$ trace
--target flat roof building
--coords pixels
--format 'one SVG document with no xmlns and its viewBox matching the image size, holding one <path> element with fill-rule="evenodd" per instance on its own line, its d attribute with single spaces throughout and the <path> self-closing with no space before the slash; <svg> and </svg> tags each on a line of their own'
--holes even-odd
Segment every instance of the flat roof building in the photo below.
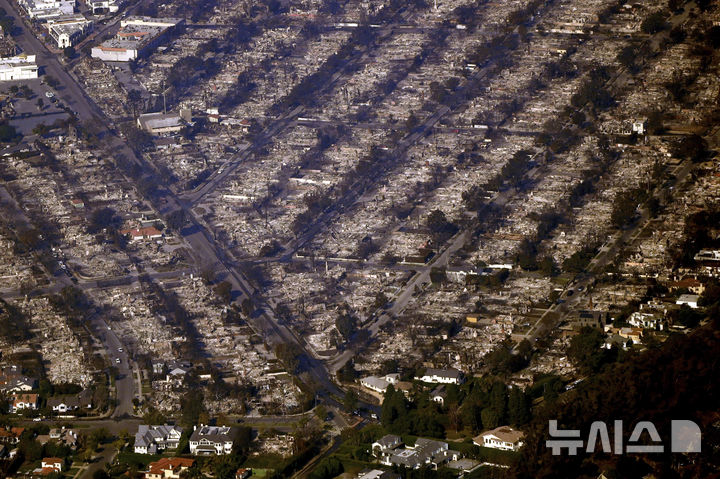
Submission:
<svg viewBox="0 0 720 479">
<path fill-rule="evenodd" d="M 185 19 L 167 18 L 135 17 L 129 17 L 121 22 L 121 28 L 116 34 L 114 38 L 106 41 L 91 50 L 91 56 L 106 61 L 127 62 L 136 60 L 146 55 L 160 43 L 171 30 L 184 23 Z"/>
<path fill-rule="evenodd" d="M 0 81 L 5 81 L 24 80 L 38 78 L 38 67 L 35 61 L 35 55 L 26 55 L 22 54 L 14 57 L 4 58 L 0 58 Z"/>
<path fill-rule="evenodd" d="M 64 15 L 69 15 L 73 13 L 75 8 L 75 0 L 19 0 L 18 3 L 26 12 L 28 16 L 32 19 L 44 20 L 50 18 L 58 17 Z"/>
<path fill-rule="evenodd" d="M 91 9 L 93 15 L 96 15 L 106 13 L 114 13 L 118 12 L 120 7 L 123 3 L 119 0 L 94 0 L 88 3 Z"/>
<path fill-rule="evenodd" d="M 62 49 L 73 46 L 80 42 L 88 33 L 92 31 L 93 22 L 82 18 L 71 18 L 65 21 L 57 21 L 48 26 L 48 30 L 51 37 L 56 41 L 58 48 Z"/>
<path fill-rule="evenodd" d="M 138 127 L 145 130 L 154 135 L 178 132 L 192 121 L 191 110 L 187 109 L 182 109 L 177 113 L 171 113 L 165 114 L 160 112 L 143 114 L 138 117 L 137 123 Z"/>
</svg>

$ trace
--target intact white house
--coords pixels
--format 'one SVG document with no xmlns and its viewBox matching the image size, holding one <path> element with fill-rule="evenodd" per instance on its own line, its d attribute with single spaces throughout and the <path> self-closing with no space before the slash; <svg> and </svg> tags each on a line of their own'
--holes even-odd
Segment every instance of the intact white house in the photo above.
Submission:
<svg viewBox="0 0 720 479">
<path fill-rule="evenodd" d="M 399 374 L 393 373 L 382 377 L 374 376 L 369 376 L 361 379 L 360 382 L 361 386 L 376 392 L 380 393 L 384 393 L 389 385 L 396 385 L 399 381 Z"/>
<path fill-rule="evenodd" d="M 50 472 L 62 472 L 64 468 L 64 460 L 60 458 L 52 457 L 42 459 L 41 466 L 43 475 Z"/>
<path fill-rule="evenodd" d="M 26 393 L 22 394 L 18 394 L 11 396 L 10 413 L 16 413 L 24 409 L 37 410 L 39 403 L 39 399 L 38 394 L 29 394 Z"/>
<path fill-rule="evenodd" d="M 134 452 L 140 454 L 155 454 L 165 449 L 177 449 L 183 430 L 181 427 L 169 425 L 140 425 L 135 436 Z"/>
<path fill-rule="evenodd" d="M 454 368 L 444 369 L 440 369 L 428 368 L 422 376 L 416 376 L 415 379 L 423 382 L 430 383 L 455 384 L 460 385 L 464 380 L 462 372 Z"/>
<path fill-rule="evenodd" d="M 201 425 L 195 427 L 193 432 L 189 440 L 190 453 L 194 455 L 218 455 L 231 454 L 234 442 L 233 439 L 231 427 L 225 427 Z"/>
<path fill-rule="evenodd" d="M 522 438 L 524 437 L 524 433 L 514 429 L 509 426 L 502 426 L 486 432 L 474 438 L 473 443 L 478 446 L 496 449 L 512 451 L 516 451 L 523 445 Z"/>
<path fill-rule="evenodd" d="M 24 80 L 38 78 L 38 68 L 35 55 L 28 55 L 22 54 L 17 56 L 0 59 L 0 81 L 5 81 Z"/>
<path fill-rule="evenodd" d="M 439 465 L 446 463 L 446 462 L 459 459 L 461 455 L 458 451 L 449 450 L 448 443 L 440 441 L 424 438 L 417 438 L 413 446 L 401 447 L 403 444 L 399 437 L 394 435 L 386 435 L 372 445 L 373 454 L 379 459 L 382 464 L 389 466 L 403 466 L 409 469 L 417 469 L 426 465 L 433 469 L 437 469 Z"/>
<path fill-rule="evenodd" d="M 446 400 L 447 396 L 446 390 L 444 385 L 438 386 L 430 392 L 430 399 L 444 407 L 444 401 Z"/>
<path fill-rule="evenodd" d="M 52 397 L 47 399 L 47 406 L 52 408 L 54 412 L 64 413 L 76 410 L 80 408 L 80 402 L 77 396 L 64 396 L 62 397 Z"/>
<path fill-rule="evenodd" d="M 698 308 L 699 295 L 695 294 L 681 294 L 676 301 L 676 305 L 686 305 L 693 309 Z"/>
<path fill-rule="evenodd" d="M 37 379 L 31 377 L 15 375 L 11 375 L 0 378 L 0 391 L 7 393 L 12 393 L 27 392 L 37 388 L 38 384 Z"/>
<path fill-rule="evenodd" d="M 635 327 L 646 329 L 659 330 L 663 330 L 665 321 L 659 313 L 651 312 L 647 312 L 637 311 L 632 313 L 628 319 L 628 324 Z"/>
</svg>

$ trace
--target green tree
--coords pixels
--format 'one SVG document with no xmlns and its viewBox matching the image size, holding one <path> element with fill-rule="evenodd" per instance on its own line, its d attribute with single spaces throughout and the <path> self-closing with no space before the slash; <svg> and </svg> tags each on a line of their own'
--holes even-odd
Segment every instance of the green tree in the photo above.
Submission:
<svg viewBox="0 0 720 479">
<path fill-rule="evenodd" d="M 146 130 L 138 128 L 134 123 L 130 122 L 122 125 L 120 129 L 122 134 L 124 135 L 129 145 L 130 145 L 137 151 L 143 151 L 152 145 L 153 141 L 152 135 Z"/>
<path fill-rule="evenodd" d="M 181 417 L 180 422 L 184 427 L 191 428 L 199 423 L 202 415 L 208 415 L 204 405 L 204 395 L 202 390 L 189 390 L 181 399 Z"/>
<path fill-rule="evenodd" d="M 0 142 L 7 143 L 15 141 L 22 137 L 16 130 L 15 127 L 6 123 L 0 122 Z"/>
<path fill-rule="evenodd" d="M 654 34 L 659 32 L 666 28 L 666 15 L 662 11 L 658 11 L 651 14 L 642 21 L 641 26 L 641 30 L 645 33 L 650 34 Z"/>
<path fill-rule="evenodd" d="M 554 260 L 551 256 L 546 256 L 538 261 L 538 267 L 540 272 L 543 276 L 550 277 L 556 276 L 558 273 L 558 267 Z"/>
<path fill-rule="evenodd" d="M 481 412 L 482 423 L 483 429 L 492 429 L 497 427 L 501 425 L 500 419 L 497 413 L 494 409 L 490 407 L 485 407 Z"/>
<path fill-rule="evenodd" d="M 613 208 L 611 212 L 611 221 L 613 226 L 617 228 L 621 228 L 631 221 L 635 215 L 635 213 L 639 203 L 636 193 L 632 190 L 628 190 L 617 194 L 613 203 Z"/>
<path fill-rule="evenodd" d="M 167 417 L 162 413 L 152 406 L 151 405 L 143 416 L 143 423 L 151 425 L 159 425 L 167 423 Z"/>
<path fill-rule="evenodd" d="M 502 423 L 506 422 L 508 403 L 508 399 L 507 386 L 501 381 L 495 381 L 490 391 L 490 397 L 489 406 L 496 412 L 498 421 Z"/>
<path fill-rule="evenodd" d="M 196 462 L 193 466 L 185 470 L 180 473 L 180 479 L 205 479 L 206 477 L 201 468 Z"/>
<path fill-rule="evenodd" d="M 314 413 L 315 415 L 319 420 L 323 421 L 327 418 L 328 412 L 327 408 L 323 405 L 322 404 L 315 407 Z"/>
<path fill-rule="evenodd" d="M 395 422 L 403 419 L 407 416 L 408 410 L 406 399 L 402 391 L 396 391 L 393 385 L 389 385 L 384 394 L 383 402 L 381 408 L 381 424 L 387 428 L 391 428 Z"/>
<path fill-rule="evenodd" d="M 172 211 L 167 217 L 166 220 L 168 227 L 174 231 L 179 232 L 184 226 L 186 224 L 187 218 L 185 210 L 181 209 Z"/>
<path fill-rule="evenodd" d="M 451 236 L 457 231 L 457 227 L 447 219 L 446 214 L 437 208 L 430 213 L 427 219 L 427 225 L 431 233 L 436 241 L 443 242 Z"/>
<path fill-rule="evenodd" d="M 479 432 L 482 428 L 482 419 L 481 415 L 482 409 L 479 404 L 473 401 L 465 401 L 461 408 L 461 418 L 462 422 L 465 426 L 470 428 L 473 433 Z"/>
<path fill-rule="evenodd" d="M 569 257 L 565 259 L 562 266 L 564 271 L 578 273 L 585 270 L 594 256 L 595 252 L 594 248 L 586 246 Z"/>
<path fill-rule="evenodd" d="M 54 77 L 50 75 L 45 75 L 44 78 L 44 82 L 49 86 L 52 88 L 56 88 L 59 84 L 58 80 Z"/>
<path fill-rule="evenodd" d="M 348 341 L 356 330 L 356 323 L 354 318 L 347 312 L 342 312 L 336 320 L 335 325 L 337 329 L 345 340 Z"/>
<path fill-rule="evenodd" d="M 518 387 L 514 387 L 509 391 L 508 406 L 508 416 L 510 424 L 516 426 L 522 426 L 529 422 L 531 418 L 530 403 L 524 391 Z"/>
<path fill-rule="evenodd" d="M 358 399 L 357 395 L 354 390 L 348 389 L 343 399 L 343 406 L 346 411 L 350 412 L 354 411 L 358 403 Z"/>
<path fill-rule="evenodd" d="M 331 456 L 322 460 L 314 471 L 309 475 L 309 479 L 331 479 L 336 477 L 343 473 L 344 469 L 342 464 L 339 459 Z"/>
<path fill-rule="evenodd" d="M 225 304 L 230 304 L 232 300 L 232 286 L 230 282 L 226 281 L 222 281 L 222 282 L 218 284 L 215 288 L 215 292 Z"/>
<path fill-rule="evenodd" d="M 93 211 L 88 228 L 88 234 L 94 234 L 106 229 L 117 229 L 122 222 L 122 219 L 118 216 L 112 208 L 107 207 L 103 207 Z"/>
<path fill-rule="evenodd" d="M 131 89 L 128 93 L 128 99 L 132 112 L 133 117 L 137 117 L 138 109 L 142 102 L 142 96 L 139 90 Z"/>
<path fill-rule="evenodd" d="M 621 49 L 616 57 L 621 66 L 631 70 L 635 68 L 638 53 L 633 46 L 628 45 Z"/>
<path fill-rule="evenodd" d="M 708 145 L 706 140 L 698 134 L 692 134 L 682 139 L 678 144 L 674 150 L 675 155 L 685 159 L 689 159 L 694 162 L 700 162 L 705 160 L 708 155 Z"/>
<path fill-rule="evenodd" d="M 342 382 L 350 383 L 355 381 L 358 374 L 354 366 L 354 362 L 350 359 L 338 370 L 337 375 L 338 379 Z"/>
<path fill-rule="evenodd" d="M 301 352 L 298 346 L 293 343 L 281 343 L 276 346 L 275 351 L 276 356 L 283 364 L 290 373 L 295 373 L 300 364 L 300 360 Z"/>
<path fill-rule="evenodd" d="M 599 371 L 603 364 L 605 357 L 604 351 L 601 347 L 605 339 L 604 333 L 600 330 L 589 327 L 583 327 L 578 334 L 571 339 L 567 352 L 569 359 L 574 363 L 579 366 L 584 373 L 591 373 Z"/>
<path fill-rule="evenodd" d="M 462 193 L 462 199 L 465 206 L 469 211 L 478 211 L 484 206 L 485 202 L 485 198 L 487 194 L 485 190 L 481 187 L 477 185 L 473 185 L 467 190 Z"/>
</svg>

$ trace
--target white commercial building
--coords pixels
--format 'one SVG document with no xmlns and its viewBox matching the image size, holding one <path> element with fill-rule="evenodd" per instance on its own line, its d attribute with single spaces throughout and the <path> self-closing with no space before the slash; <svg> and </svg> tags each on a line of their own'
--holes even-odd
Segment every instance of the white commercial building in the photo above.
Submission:
<svg viewBox="0 0 720 479">
<path fill-rule="evenodd" d="M 93 15 L 96 15 L 104 13 L 116 13 L 119 9 L 122 4 L 122 1 L 110 0 L 94 0 L 89 3 Z"/>
<path fill-rule="evenodd" d="M 57 17 L 64 15 L 69 15 L 73 13 L 75 8 L 75 0 L 19 0 L 18 3 L 26 12 L 31 19 L 37 19 L 42 20 L 50 18 Z"/>
<path fill-rule="evenodd" d="M 92 31 L 93 26 L 93 22 L 86 19 L 81 15 L 73 15 L 71 16 L 59 17 L 55 19 L 48 20 L 48 30 L 51 37 L 56 41 L 58 48 L 63 49 L 75 45 L 81 41 L 88 33 Z"/>
<path fill-rule="evenodd" d="M 38 67 L 35 61 L 35 55 L 26 55 L 22 54 L 18 56 L 0 59 L 0 81 L 24 80 L 38 78 Z"/>
<path fill-rule="evenodd" d="M 121 28 L 114 37 L 91 50 L 91 56 L 105 61 L 124 62 L 133 61 L 145 55 L 159 44 L 170 30 L 180 24 L 184 23 L 184 19 L 168 18 L 130 17 L 121 21 Z"/>
<path fill-rule="evenodd" d="M 138 117 L 137 123 L 138 127 L 147 131 L 152 134 L 156 135 L 168 133 L 175 133 L 180 131 L 187 125 L 192 122 L 191 109 L 182 109 L 177 113 L 171 113 L 165 114 L 160 112 L 143 114 Z"/>
</svg>

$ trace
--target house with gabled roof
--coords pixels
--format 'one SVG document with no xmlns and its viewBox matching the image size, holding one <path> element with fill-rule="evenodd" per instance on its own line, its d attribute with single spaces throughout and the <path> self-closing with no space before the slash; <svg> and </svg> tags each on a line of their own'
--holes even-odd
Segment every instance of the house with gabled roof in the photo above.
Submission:
<svg viewBox="0 0 720 479">
<path fill-rule="evenodd" d="M 29 392 L 38 387 L 38 381 L 34 378 L 17 374 L 3 374 L 0 378 L 0 391 L 8 393 L 12 393 Z"/>
<path fill-rule="evenodd" d="M 69 395 L 64 396 L 52 397 L 47 399 L 47 406 L 55 412 L 62 413 L 78 410 L 80 407 L 80 402 L 77 396 Z"/>
<path fill-rule="evenodd" d="M 43 470 L 49 469 L 53 472 L 62 472 L 64 464 L 64 460 L 60 458 L 54 457 L 51 457 L 42 459 L 41 466 Z"/>
<path fill-rule="evenodd" d="M 25 393 L 23 394 L 17 394 L 11 397 L 10 413 L 15 413 L 26 409 L 37 410 L 39 403 L 39 398 L 38 394 L 32 393 Z"/>
<path fill-rule="evenodd" d="M 183 430 L 181 427 L 170 425 L 140 425 L 135 436 L 134 452 L 140 454 L 154 454 L 166 449 L 177 449 Z"/>
<path fill-rule="evenodd" d="M 232 452 L 234 441 L 232 429 L 226 426 L 211 426 L 201 425 L 196 426 L 189 440 L 190 453 L 194 455 L 219 455 L 228 454 Z"/>
<path fill-rule="evenodd" d="M 486 447 L 496 449 L 512 451 L 517 451 L 523 444 L 524 432 L 516 430 L 509 426 L 501 426 L 481 434 L 473 439 L 473 443 L 481 447 Z"/>
<path fill-rule="evenodd" d="M 144 475 L 144 479 L 179 479 L 182 472 L 193 466 L 195 462 L 194 459 L 174 457 L 175 458 L 163 458 L 148 465 L 148 469 Z"/>
<path fill-rule="evenodd" d="M 461 456 L 460 452 L 456 451 L 450 450 L 447 442 L 424 438 L 417 438 L 415 445 L 404 448 L 397 448 L 389 451 L 381 457 L 381 463 L 390 466 L 403 466 L 410 469 L 418 469 L 426 465 L 436 470 L 440 465 L 452 460 L 458 460 Z"/>
<path fill-rule="evenodd" d="M 379 457 L 388 454 L 404 444 L 400 436 L 389 434 L 384 436 L 376 441 L 372 443 L 371 448 L 372 453 Z"/>
<path fill-rule="evenodd" d="M 19 443 L 21 437 L 26 428 L 19 427 L 11 427 L 9 428 L 0 428 L 0 442 L 7 444 L 13 445 Z"/>
<path fill-rule="evenodd" d="M 429 383 L 452 384 L 460 385 L 464 380 L 463 373 L 460 371 L 454 368 L 443 369 L 427 368 L 425 372 L 422 376 L 416 376 L 415 379 L 424 382 Z"/>
</svg>

